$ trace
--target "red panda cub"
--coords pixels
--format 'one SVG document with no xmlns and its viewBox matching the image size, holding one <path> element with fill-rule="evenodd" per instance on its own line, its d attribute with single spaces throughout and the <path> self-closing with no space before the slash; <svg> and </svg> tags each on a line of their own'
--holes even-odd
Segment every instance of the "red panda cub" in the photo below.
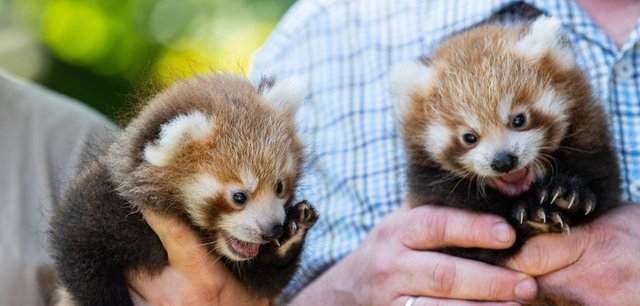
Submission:
<svg viewBox="0 0 640 306">
<path fill-rule="evenodd" d="M 220 257 L 237 278 L 256 296 L 272 298 L 278 295 L 291 279 L 297 268 L 307 230 L 315 224 L 318 216 L 314 208 L 305 201 L 294 202 L 294 194 L 303 162 L 303 148 L 295 132 L 293 116 L 306 88 L 293 81 L 276 81 L 266 78 L 257 89 L 240 76 L 213 74 L 181 82 L 154 97 L 101 156 L 86 168 L 67 191 L 63 203 L 57 209 L 51 221 L 50 245 L 61 285 L 76 305 L 132 305 L 124 273 L 132 267 L 158 273 L 167 263 L 167 255 L 159 239 L 142 218 L 141 208 L 159 214 L 176 216 L 192 227 L 213 256 Z"/>
<path fill-rule="evenodd" d="M 619 205 L 620 177 L 615 151 L 611 144 L 606 115 L 595 99 L 587 80 L 576 64 L 572 51 L 560 37 L 560 24 L 556 19 L 542 17 L 525 26 L 509 28 L 485 25 L 457 35 L 442 44 L 431 57 L 420 62 L 401 64 L 392 70 L 390 77 L 391 89 L 395 99 L 401 133 L 408 156 L 408 202 L 414 205 L 442 205 L 500 215 L 516 229 L 517 239 L 511 248 L 504 250 L 449 248 L 443 252 L 497 264 L 514 255 L 528 238 L 539 233 L 570 232 L 570 227 L 585 223 Z"/>
</svg>

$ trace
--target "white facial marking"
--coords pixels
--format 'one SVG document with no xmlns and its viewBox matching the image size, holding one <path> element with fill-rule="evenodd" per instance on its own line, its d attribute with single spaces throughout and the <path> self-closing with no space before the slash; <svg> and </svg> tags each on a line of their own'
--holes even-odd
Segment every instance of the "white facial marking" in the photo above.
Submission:
<svg viewBox="0 0 640 306">
<path fill-rule="evenodd" d="M 534 107 L 539 111 L 546 114 L 563 121 L 567 118 L 567 105 L 566 101 L 558 96 L 555 90 L 551 89 L 545 89 L 542 93 L 534 103 Z"/>
<path fill-rule="evenodd" d="M 506 136 L 506 142 L 507 140 L 506 148 L 515 154 L 519 158 L 518 166 L 522 166 L 527 165 L 534 161 L 538 156 L 540 149 L 544 142 L 544 133 L 539 130 L 528 130 L 526 131 L 511 131 Z"/>
<path fill-rule="evenodd" d="M 286 200 L 278 198 L 274 194 L 271 195 L 249 200 L 242 211 L 221 216 L 219 224 L 221 228 L 228 232 L 236 238 L 243 241 L 255 243 L 263 243 L 261 236 L 264 230 L 268 230 L 273 226 L 277 224 L 283 224 L 286 216 L 284 205 Z"/>
<path fill-rule="evenodd" d="M 205 206 L 205 200 L 223 191 L 223 188 L 216 178 L 208 174 L 201 173 L 195 175 L 186 181 L 181 187 L 181 192 L 184 199 L 187 211 L 198 225 L 202 226 L 206 226 L 205 221 L 207 216 L 204 215 L 203 209 Z"/>
<path fill-rule="evenodd" d="M 453 135 L 450 129 L 440 123 L 435 122 L 427 126 L 425 133 L 425 147 L 427 151 L 434 157 L 439 158 L 443 152 L 447 147 L 450 143 Z"/>
<path fill-rule="evenodd" d="M 461 117 L 468 126 L 472 129 L 476 131 L 477 131 L 481 130 L 480 126 L 480 122 L 476 116 L 472 113 L 464 112 L 466 111 L 461 111 L 460 114 Z"/>
<path fill-rule="evenodd" d="M 432 69 L 420 62 L 414 61 L 410 62 L 404 62 L 393 66 L 388 75 L 388 81 L 391 94 L 395 101 L 395 110 L 397 118 L 403 118 L 408 112 L 412 95 L 420 91 L 425 92 L 429 89 L 431 81 L 433 77 L 433 73 Z"/>
<path fill-rule="evenodd" d="M 508 131 L 500 135 L 492 135 L 492 137 L 486 137 L 475 147 L 466 154 L 461 157 L 462 164 L 468 169 L 481 176 L 493 176 L 501 174 L 494 171 L 491 167 L 495 155 L 500 152 L 510 152 L 518 157 L 518 168 L 529 164 L 537 158 L 540 151 L 540 147 L 544 142 L 544 133 L 539 130 L 528 130 L 526 131 Z"/>
<path fill-rule="evenodd" d="M 256 188 L 258 183 L 258 179 L 254 173 L 248 170 L 244 170 L 241 175 L 241 179 L 248 192 L 252 193 L 254 192 Z"/>
<path fill-rule="evenodd" d="M 499 108 L 499 114 L 502 121 L 506 123 L 509 122 L 511 112 L 511 108 L 513 101 L 513 94 L 508 94 L 500 101 Z"/>
<path fill-rule="evenodd" d="M 289 154 L 286 160 L 286 162 L 283 173 L 294 173 L 295 171 L 296 166 L 296 162 L 294 157 L 293 154 Z"/>
<path fill-rule="evenodd" d="M 153 143 L 148 143 L 145 148 L 144 153 L 145 160 L 155 166 L 165 166 L 169 164 L 175 154 L 183 143 L 189 139 L 198 140 L 206 139 L 207 135 L 211 132 L 213 125 L 212 119 L 208 118 L 202 113 L 197 111 L 186 115 L 179 115 L 161 126 L 159 139 Z"/>
<path fill-rule="evenodd" d="M 281 79 L 276 79 L 273 87 L 266 89 L 262 96 L 281 113 L 294 114 L 300 102 L 303 100 L 307 90 L 307 86 L 304 80 L 300 77 L 291 77 L 293 78 Z"/>
<path fill-rule="evenodd" d="M 531 25 L 528 33 L 516 43 L 516 49 L 519 53 L 524 55 L 533 60 L 538 60 L 548 54 L 552 56 L 554 62 L 562 68 L 566 70 L 573 68 L 575 60 L 571 51 L 568 47 L 564 45 L 560 35 L 561 22 L 556 18 L 550 17 L 540 17 L 534 21 Z"/>
<path fill-rule="evenodd" d="M 491 138 L 484 138 L 473 148 L 461 157 L 460 161 L 466 168 L 481 176 L 489 176 L 495 174 L 491 167 L 491 163 L 496 150 L 496 137 Z"/>
</svg>

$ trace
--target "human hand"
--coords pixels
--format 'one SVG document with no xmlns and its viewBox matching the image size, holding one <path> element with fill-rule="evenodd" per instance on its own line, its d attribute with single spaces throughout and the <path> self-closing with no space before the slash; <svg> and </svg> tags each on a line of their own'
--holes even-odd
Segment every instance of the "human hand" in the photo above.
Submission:
<svg viewBox="0 0 640 306">
<path fill-rule="evenodd" d="M 572 228 L 570 235 L 540 235 L 529 240 L 518 255 L 507 263 L 509 267 L 537 277 L 538 283 L 542 290 L 558 293 L 588 305 L 635 305 L 640 299 L 640 261 L 636 258 L 640 252 L 640 203 L 624 206 L 612 211 L 591 223 L 583 226 Z"/>
<path fill-rule="evenodd" d="M 153 275 L 141 270 L 127 271 L 127 279 L 134 304 L 138 305 L 269 305 L 267 300 L 253 297 L 222 263 L 212 256 L 186 224 L 175 218 L 161 216 L 145 210 L 143 214 L 146 221 L 159 237 L 168 255 L 169 265 L 163 269 L 160 274 Z"/>
<path fill-rule="evenodd" d="M 536 293 L 536 283 L 531 277 L 511 270 L 431 251 L 452 246 L 464 247 L 507 248 L 515 241 L 515 233 L 504 220 L 496 216 L 476 214 L 451 208 L 431 206 L 421 206 L 411 209 L 403 208 L 389 215 L 374 227 L 361 245 L 308 286 L 292 301 L 292 305 L 405 305 L 410 296 L 419 296 L 412 305 L 476 305 L 481 301 L 523 301 L 533 298 Z M 486 302 L 487 305 L 508 304 L 496 302 Z"/>
</svg>

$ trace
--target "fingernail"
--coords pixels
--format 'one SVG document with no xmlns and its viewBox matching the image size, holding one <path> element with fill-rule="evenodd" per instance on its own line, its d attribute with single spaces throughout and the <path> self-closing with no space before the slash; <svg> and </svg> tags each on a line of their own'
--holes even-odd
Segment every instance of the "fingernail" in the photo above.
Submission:
<svg viewBox="0 0 640 306">
<path fill-rule="evenodd" d="M 530 300 L 534 298 L 535 298 L 537 291 L 537 286 L 534 280 L 528 278 L 520 281 L 516 286 L 514 292 L 516 298 L 523 300 Z"/>
<path fill-rule="evenodd" d="M 512 240 L 512 236 L 510 227 L 506 223 L 500 222 L 493 226 L 493 232 L 494 238 L 498 241 L 502 243 L 506 243 L 511 241 Z"/>
</svg>

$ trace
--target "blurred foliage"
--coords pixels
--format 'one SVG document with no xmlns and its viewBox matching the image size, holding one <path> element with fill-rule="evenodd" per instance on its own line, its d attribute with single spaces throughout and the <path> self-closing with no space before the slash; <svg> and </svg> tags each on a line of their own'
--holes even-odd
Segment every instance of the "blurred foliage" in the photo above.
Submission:
<svg viewBox="0 0 640 306">
<path fill-rule="evenodd" d="M 43 0 L 0 0 L 0 66 L 14 73 L 34 80 L 62 93 L 76 98 L 112 117 L 132 100 L 137 88 L 146 86 L 151 83 L 160 88 L 194 74 L 212 71 L 229 71 L 243 73 L 248 70 L 252 53 L 262 44 L 277 21 L 294 0 Z"/>
</svg>

